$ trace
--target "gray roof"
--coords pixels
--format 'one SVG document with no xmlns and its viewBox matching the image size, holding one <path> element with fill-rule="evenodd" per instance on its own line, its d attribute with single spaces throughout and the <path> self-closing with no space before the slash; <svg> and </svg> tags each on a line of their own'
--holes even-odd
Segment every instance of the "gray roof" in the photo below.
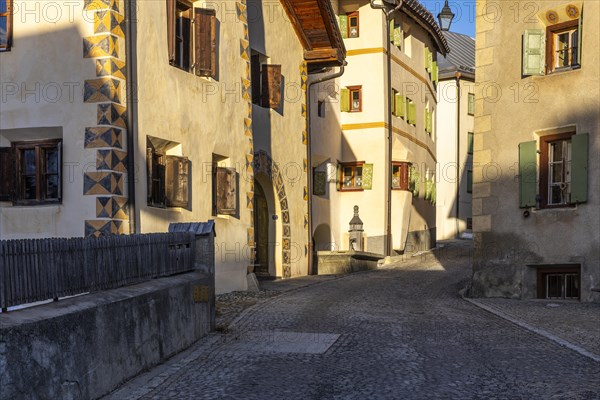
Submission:
<svg viewBox="0 0 600 400">
<path fill-rule="evenodd" d="M 169 233 L 182 232 L 190 232 L 194 233 L 198 236 L 203 236 L 208 235 L 214 232 L 216 237 L 214 220 L 209 220 L 206 222 L 178 223 L 170 223 L 169 228 Z"/>
<path fill-rule="evenodd" d="M 444 35 L 449 45 L 451 51 L 444 57 L 440 54 L 438 54 L 438 62 L 440 78 L 442 78 L 450 74 L 453 76 L 456 71 L 474 75 L 475 71 L 475 40 L 467 35 L 446 31 Z"/>
<path fill-rule="evenodd" d="M 439 48 L 444 53 L 448 53 L 451 49 L 442 31 L 438 25 L 433 15 L 417 0 L 404 0 L 402 4 L 402 10 L 422 24 L 422 26 L 430 32 Z"/>
</svg>

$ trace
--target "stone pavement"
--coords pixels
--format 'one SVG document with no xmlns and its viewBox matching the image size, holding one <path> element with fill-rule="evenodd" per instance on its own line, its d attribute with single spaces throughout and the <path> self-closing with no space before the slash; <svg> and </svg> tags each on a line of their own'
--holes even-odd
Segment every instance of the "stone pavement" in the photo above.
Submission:
<svg viewBox="0 0 600 400">
<path fill-rule="evenodd" d="M 600 363 L 480 308 L 462 299 L 458 293 L 470 279 L 470 269 L 464 258 L 470 255 L 470 245 L 458 242 L 449 244 L 440 250 L 387 265 L 383 269 L 328 279 L 313 277 L 281 283 L 282 291 L 276 289 L 278 282 L 271 283 L 270 290 L 277 293 L 240 312 L 230 323 L 227 332 L 214 334 L 163 365 L 127 384 L 108 398 L 115 399 L 368 399 L 600 399 Z"/>
</svg>

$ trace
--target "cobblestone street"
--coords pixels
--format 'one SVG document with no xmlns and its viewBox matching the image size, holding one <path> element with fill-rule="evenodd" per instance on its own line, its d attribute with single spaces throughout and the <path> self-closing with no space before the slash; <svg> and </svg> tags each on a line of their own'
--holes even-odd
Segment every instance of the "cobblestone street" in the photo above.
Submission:
<svg viewBox="0 0 600 400">
<path fill-rule="evenodd" d="M 600 399 L 600 363 L 486 311 L 462 299 L 459 293 L 470 277 L 469 245 L 455 243 L 437 251 L 386 265 L 380 270 L 326 279 L 318 277 L 305 278 L 310 284 L 276 294 L 278 282 L 268 284 L 270 295 L 234 318 L 227 329 L 212 335 L 157 369 L 130 382 L 109 397 L 115 399 L 365 399 L 380 398 L 403 399 Z M 589 320 L 598 319 L 598 307 L 589 307 Z M 592 333 L 592 341 L 598 342 L 597 332 Z"/>
</svg>

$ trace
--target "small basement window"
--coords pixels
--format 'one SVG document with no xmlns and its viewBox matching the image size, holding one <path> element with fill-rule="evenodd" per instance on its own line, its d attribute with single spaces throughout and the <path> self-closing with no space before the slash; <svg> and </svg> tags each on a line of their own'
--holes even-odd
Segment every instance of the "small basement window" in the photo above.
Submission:
<svg viewBox="0 0 600 400">
<path fill-rule="evenodd" d="M 537 266 L 537 290 L 538 298 L 543 299 L 563 300 L 576 299 L 580 299 L 580 265 L 545 265 L 543 266 Z"/>
</svg>

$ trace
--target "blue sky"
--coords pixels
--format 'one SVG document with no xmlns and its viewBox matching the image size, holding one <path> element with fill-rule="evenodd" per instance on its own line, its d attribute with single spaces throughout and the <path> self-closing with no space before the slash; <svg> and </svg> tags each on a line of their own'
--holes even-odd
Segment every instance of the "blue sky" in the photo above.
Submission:
<svg viewBox="0 0 600 400">
<path fill-rule="evenodd" d="M 450 31 L 461 33 L 473 37 L 475 36 L 475 8 L 476 0 L 449 0 L 449 5 L 455 15 L 451 26 Z M 420 0 L 421 3 L 433 14 L 437 22 L 437 15 L 441 10 L 444 5 L 444 0 Z"/>
</svg>

